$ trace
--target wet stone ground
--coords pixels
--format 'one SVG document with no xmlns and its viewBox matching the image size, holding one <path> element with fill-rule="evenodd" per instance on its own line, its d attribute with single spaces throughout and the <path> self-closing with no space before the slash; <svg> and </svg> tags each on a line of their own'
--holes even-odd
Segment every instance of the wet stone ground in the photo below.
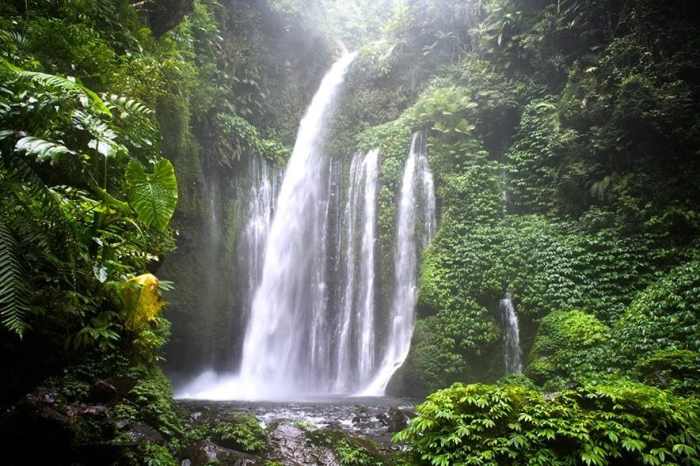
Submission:
<svg viewBox="0 0 700 466">
<path fill-rule="evenodd" d="M 404 427 L 414 411 L 414 404 L 411 400 L 383 397 L 379 398 L 331 398 L 292 402 L 258 402 L 181 400 L 177 402 L 193 429 L 200 423 L 226 423 L 243 415 L 254 416 L 264 429 L 265 448 L 252 454 L 228 448 L 213 438 L 198 443 L 182 458 L 181 466 L 203 466 L 211 463 L 236 466 L 258 465 L 323 466 L 341 466 L 348 463 L 343 461 L 343 455 L 366 455 L 378 464 L 393 464 L 392 458 L 401 448 L 391 443 L 391 436 Z"/>
</svg>

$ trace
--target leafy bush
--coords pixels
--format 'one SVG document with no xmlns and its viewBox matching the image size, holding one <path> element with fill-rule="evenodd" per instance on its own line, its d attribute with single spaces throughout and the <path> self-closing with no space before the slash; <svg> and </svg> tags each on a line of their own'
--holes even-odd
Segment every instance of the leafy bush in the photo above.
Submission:
<svg viewBox="0 0 700 466">
<path fill-rule="evenodd" d="M 253 416 L 247 415 L 239 415 L 228 421 L 219 422 L 211 428 L 215 441 L 225 447 L 251 453 L 258 453 L 264 450 L 266 446 L 266 439 L 264 431 L 257 419 Z"/>
<path fill-rule="evenodd" d="M 653 352 L 661 350 L 688 350 L 696 353 L 700 351 L 700 304 L 697 299 L 697 293 L 700 286 L 700 261 L 693 261 L 676 268 L 638 295 L 614 327 L 613 331 L 621 359 L 620 364 L 630 368 L 638 358 L 651 356 Z"/>
<path fill-rule="evenodd" d="M 381 466 L 383 463 L 370 455 L 365 449 L 353 445 L 344 440 L 336 444 L 335 451 L 341 466 Z"/>
<path fill-rule="evenodd" d="M 700 353 L 686 350 L 667 349 L 657 351 L 640 359 L 637 363 L 633 373 L 643 382 L 651 385 L 672 390 L 676 393 L 684 395 L 691 395 L 700 393 Z"/>
<path fill-rule="evenodd" d="M 133 375 L 140 379 L 136 385 L 127 393 L 125 404 L 136 408 L 137 419 L 150 425 L 170 438 L 182 435 L 182 422 L 175 410 L 172 398 L 172 388 L 169 381 L 160 369 L 146 369 L 138 368 Z M 123 407 L 122 411 L 126 414 L 133 413 L 129 408 Z"/>
<path fill-rule="evenodd" d="M 542 319 L 531 351 L 526 373 L 540 384 L 544 384 L 549 389 L 562 388 L 566 383 L 588 377 L 604 371 L 606 357 L 609 353 L 610 330 L 594 316 L 579 310 L 553 312 Z"/>
<path fill-rule="evenodd" d="M 490 464 L 570 465 L 577 464 L 595 465 L 618 464 L 632 465 L 653 464 L 696 464 L 700 459 L 700 453 L 697 449 L 700 433 L 699 405 L 697 400 L 680 398 L 658 389 L 623 380 L 617 380 L 606 383 L 590 384 L 577 389 L 546 396 L 535 390 L 517 385 L 490 386 L 457 384 L 432 394 L 417 409 L 418 416 L 411 421 L 406 429 L 395 436 L 395 440 L 406 444 L 418 464 L 441 466 L 461 464 Z"/>
</svg>

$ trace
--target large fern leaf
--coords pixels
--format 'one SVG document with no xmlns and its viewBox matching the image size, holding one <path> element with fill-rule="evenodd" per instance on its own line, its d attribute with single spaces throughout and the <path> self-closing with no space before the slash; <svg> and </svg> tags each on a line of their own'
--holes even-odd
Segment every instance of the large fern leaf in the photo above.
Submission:
<svg viewBox="0 0 700 466">
<path fill-rule="evenodd" d="M 129 188 L 129 202 L 141 221 L 147 226 L 151 226 L 163 231 L 168 225 L 176 207 L 178 198 L 177 183 L 174 168 L 170 161 L 166 159 L 161 159 L 156 163 L 152 173 L 147 172 L 142 164 L 132 160 L 127 167 L 126 175 Z"/>
<path fill-rule="evenodd" d="M 14 75 L 22 79 L 31 81 L 41 86 L 58 91 L 84 96 L 86 105 L 89 104 L 93 111 L 107 115 L 111 115 L 110 110 L 101 98 L 93 91 L 73 79 L 51 74 L 24 70 L 12 64 L 6 60 L 0 57 L 0 70 Z"/>
<path fill-rule="evenodd" d="M 73 155 L 76 153 L 65 146 L 61 144 L 45 140 L 37 137 L 27 136 L 18 140 L 15 146 L 15 150 L 26 152 L 27 154 L 36 156 L 38 161 L 42 162 L 49 161 L 56 161 L 61 155 L 68 154 Z"/>
<path fill-rule="evenodd" d="M 0 221 L 0 319 L 4 327 L 21 337 L 27 328 L 25 317 L 29 310 L 27 303 L 27 288 L 25 284 L 20 263 L 17 256 L 16 247 L 16 241 L 6 226 L 4 222 Z"/>
</svg>

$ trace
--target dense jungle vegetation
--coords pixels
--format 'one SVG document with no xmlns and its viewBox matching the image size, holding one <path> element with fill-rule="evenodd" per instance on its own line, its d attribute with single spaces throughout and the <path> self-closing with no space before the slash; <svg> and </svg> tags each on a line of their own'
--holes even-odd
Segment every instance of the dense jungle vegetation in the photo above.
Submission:
<svg viewBox="0 0 700 466">
<path fill-rule="evenodd" d="M 348 157 L 357 149 L 381 148 L 379 235 L 383 279 L 390 281 L 396 195 L 412 132 L 424 130 L 437 189 L 440 229 L 421 259 L 417 323 L 408 360 L 389 386 L 393 393 L 425 398 L 414 419 L 393 440 L 406 448 L 389 458 L 350 440 L 335 441 L 339 465 L 700 465 L 700 268 L 700 62 L 699 7 L 693 0 L 359 0 L 352 2 L 325 0 L 8 0 L 0 3 L 0 424 L 0 437 L 8 449 L 8 464 L 175 465 L 204 437 L 238 450 L 265 456 L 265 433 L 253 418 L 192 424 L 173 404 L 170 383 L 161 368 L 195 363 L 202 355 L 176 329 L 165 361 L 171 319 L 218 350 L 222 337 L 190 311 L 201 298 L 224 314 L 226 298 L 208 290 L 207 273 L 235 274 L 222 264 L 235 253 L 236 193 L 225 186 L 253 153 L 283 165 L 290 152 L 301 115 L 336 50 L 336 38 L 360 52 L 350 74 L 330 148 L 332 157 Z M 211 214 L 205 195 L 214 185 L 232 200 L 224 212 L 227 246 L 212 271 L 197 251 L 207 241 L 196 229 Z M 521 326 L 523 374 L 504 377 L 503 332 L 497 305 L 507 291 L 513 296 Z"/>
</svg>

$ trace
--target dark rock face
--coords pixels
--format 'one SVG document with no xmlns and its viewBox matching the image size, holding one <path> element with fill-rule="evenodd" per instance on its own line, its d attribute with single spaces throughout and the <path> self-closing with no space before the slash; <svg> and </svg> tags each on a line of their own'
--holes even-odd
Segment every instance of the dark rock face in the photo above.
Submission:
<svg viewBox="0 0 700 466">
<path fill-rule="evenodd" d="M 97 380 L 91 389 L 88 400 L 91 402 L 100 403 L 110 403 L 116 401 L 119 396 L 119 393 L 116 387 L 110 383 L 104 380 Z"/>
<path fill-rule="evenodd" d="M 282 464 L 293 466 L 312 465 L 339 466 L 332 449 L 323 445 L 314 444 L 307 439 L 306 431 L 296 426 L 280 422 L 271 429 L 269 436 L 270 442 L 275 459 L 282 462 Z"/>
<path fill-rule="evenodd" d="M 5 446 L 3 454 L 10 458 L 22 458 L 21 462 L 13 464 L 51 464 L 55 465 L 84 464 L 109 464 L 119 458 L 120 448 L 105 441 L 113 436 L 116 431 L 116 425 L 108 418 L 106 406 L 78 403 L 63 405 L 58 404 L 56 394 L 48 390 L 39 389 L 24 398 L 0 417 L 0 435 Z"/>
<path fill-rule="evenodd" d="M 158 38 L 178 25 L 186 15 L 190 14 L 193 10 L 193 0 L 158 0 L 149 3 L 149 9 L 147 15 L 148 21 L 154 35 Z"/>
</svg>

